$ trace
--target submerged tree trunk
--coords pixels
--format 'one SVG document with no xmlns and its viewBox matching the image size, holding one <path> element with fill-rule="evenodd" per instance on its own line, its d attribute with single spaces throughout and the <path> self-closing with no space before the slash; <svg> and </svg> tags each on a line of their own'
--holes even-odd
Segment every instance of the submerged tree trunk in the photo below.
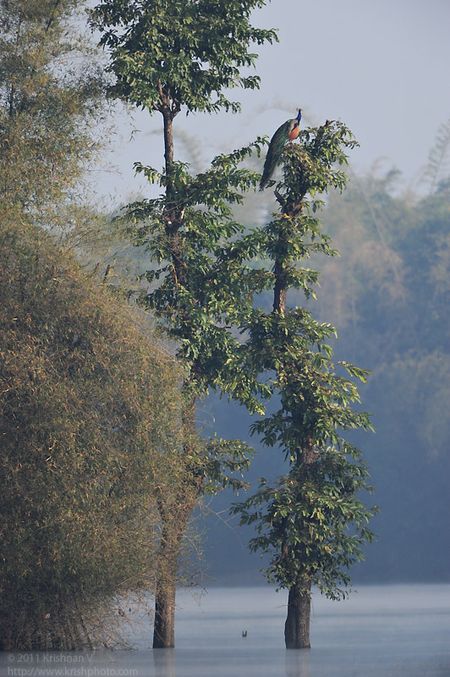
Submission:
<svg viewBox="0 0 450 677">
<path fill-rule="evenodd" d="M 164 648 L 173 648 L 175 645 L 175 609 L 176 587 L 176 581 L 166 582 L 159 580 L 157 586 L 155 597 L 155 611 L 153 641 L 153 649 Z"/>
<path fill-rule="evenodd" d="M 311 600 L 311 583 L 306 586 L 301 586 L 297 585 L 290 588 L 288 600 L 288 609 L 287 618 L 285 624 L 285 643 L 287 649 L 299 649 L 310 648 L 310 622 Z"/>
<path fill-rule="evenodd" d="M 174 634 L 175 622 L 175 606 L 178 560 L 183 532 L 172 523 L 176 516 L 163 516 L 165 520 L 159 552 L 159 565 L 158 576 L 155 594 L 155 609 L 153 643 L 153 648 L 173 648 L 175 640 Z"/>
<path fill-rule="evenodd" d="M 188 475 L 184 485 L 177 494 L 173 503 L 167 505 L 161 497 L 158 502 L 162 523 L 162 532 L 158 560 L 157 584 L 155 594 L 155 609 L 153 643 L 153 649 L 166 648 L 173 648 L 175 644 L 175 609 L 179 559 L 183 544 L 183 540 L 193 511 L 197 503 L 201 488 L 202 478 L 195 475 L 192 468 L 186 467 Z M 184 447 L 187 454 L 188 442 Z"/>
<path fill-rule="evenodd" d="M 310 630 L 311 596 L 312 582 L 310 577 L 305 570 L 303 574 L 300 574 L 299 579 L 296 584 L 289 589 L 288 606 L 287 618 L 285 624 L 285 643 L 287 649 L 301 649 L 310 648 Z M 312 465 L 316 462 L 317 458 L 314 449 L 314 442 L 311 436 L 307 436 L 298 452 L 296 463 L 300 476 L 299 490 L 301 493 L 303 483 L 307 478 Z"/>
</svg>

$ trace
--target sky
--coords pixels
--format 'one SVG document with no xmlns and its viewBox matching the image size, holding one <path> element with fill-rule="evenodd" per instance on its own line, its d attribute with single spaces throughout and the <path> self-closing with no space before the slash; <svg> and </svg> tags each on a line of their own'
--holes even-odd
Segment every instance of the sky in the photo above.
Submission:
<svg viewBox="0 0 450 677">
<path fill-rule="evenodd" d="M 252 140 L 258 135 L 271 135 L 284 120 L 294 116 L 299 105 L 305 111 L 304 123 L 319 123 L 328 118 L 343 120 L 351 129 L 361 145 L 352 155 L 352 165 L 358 171 L 366 171 L 375 166 L 380 173 L 395 167 L 403 173 L 403 186 L 419 190 L 421 174 L 440 125 L 450 118 L 450 79 L 448 75 L 450 60 L 450 0 L 282 0 L 274 0 L 253 14 L 254 25 L 278 28 L 280 44 L 262 47 L 256 69 L 262 80 L 260 91 L 235 90 L 235 96 L 242 104 L 242 114 L 221 113 L 213 116 L 180 114 L 176 120 L 178 158 L 187 161 L 191 159 L 184 141 L 189 136 L 197 149 L 199 163 L 205 166 L 216 153 L 231 150 Z M 110 148 L 94 171 L 93 182 L 100 185 L 100 196 L 114 205 L 146 190 L 143 180 L 134 178 L 132 166 L 136 160 L 161 169 L 163 154 L 160 116 L 137 112 L 131 116 L 122 112 L 116 116 Z"/>
</svg>

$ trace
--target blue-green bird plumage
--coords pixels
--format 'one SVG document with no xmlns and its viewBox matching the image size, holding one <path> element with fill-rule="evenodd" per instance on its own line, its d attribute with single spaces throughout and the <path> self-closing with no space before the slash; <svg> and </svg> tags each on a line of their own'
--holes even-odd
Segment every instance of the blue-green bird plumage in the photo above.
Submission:
<svg viewBox="0 0 450 677">
<path fill-rule="evenodd" d="M 296 122 L 299 124 L 301 117 L 301 111 L 300 109 L 297 118 L 288 120 L 279 127 L 274 134 L 270 142 L 265 161 L 262 175 L 260 183 L 260 190 L 264 190 L 271 178 L 280 160 L 284 147 L 289 139 L 289 134 Z"/>
</svg>

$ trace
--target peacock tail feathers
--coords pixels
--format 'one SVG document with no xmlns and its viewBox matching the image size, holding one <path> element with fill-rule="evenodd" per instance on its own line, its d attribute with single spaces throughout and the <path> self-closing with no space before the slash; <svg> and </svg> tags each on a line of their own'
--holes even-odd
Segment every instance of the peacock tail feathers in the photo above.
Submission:
<svg viewBox="0 0 450 677">
<path fill-rule="evenodd" d="M 260 183 L 260 190 L 264 190 L 271 179 L 277 166 L 280 161 L 284 147 L 289 140 L 293 140 L 297 138 L 299 134 L 299 127 L 302 116 L 302 111 L 299 107 L 296 119 L 288 120 L 279 127 L 274 134 L 270 142 L 265 161 L 262 175 Z"/>
<path fill-rule="evenodd" d="M 271 178 L 281 157 L 285 145 L 288 140 L 291 124 L 291 120 L 288 120 L 279 127 L 274 134 L 270 142 L 265 161 L 262 175 L 260 183 L 260 190 L 264 190 Z"/>
</svg>

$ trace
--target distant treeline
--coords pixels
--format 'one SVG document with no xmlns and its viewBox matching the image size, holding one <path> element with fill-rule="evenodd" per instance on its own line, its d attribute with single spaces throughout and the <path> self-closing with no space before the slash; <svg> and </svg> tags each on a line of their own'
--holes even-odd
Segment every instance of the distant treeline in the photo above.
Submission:
<svg viewBox="0 0 450 677">
<path fill-rule="evenodd" d="M 394 175 L 384 178 L 355 178 L 346 194 L 331 201 L 328 211 L 329 229 L 343 256 L 328 263 L 322 274 L 321 302 L 324 314 L 337 324 L 342 344 L 351 352 L 351 358 L 372 369 L 372 376 L 363 392 L 364 407 L 372 412 L 377 434 L 366 440 L 367 456 L 376 489 L 376 501 L 382 509 L 374 524 L 380 541 L 369 550 L 367 562 L 358 575 L 379 580 L 448 580 L 450 576 L 450 533 L 447 526 L 450 500 L 446 478 L 450 476 L 450 324 L 450 180 L 442 180 L 428 196 L 418 199 L 392 194 Z"/>
</svg>

